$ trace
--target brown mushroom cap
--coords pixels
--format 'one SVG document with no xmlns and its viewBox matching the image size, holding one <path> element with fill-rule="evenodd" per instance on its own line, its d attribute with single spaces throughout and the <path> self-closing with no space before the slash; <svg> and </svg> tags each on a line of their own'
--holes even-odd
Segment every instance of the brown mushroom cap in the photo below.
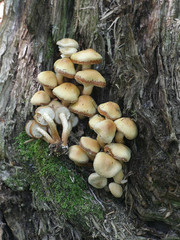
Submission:
<svg viewBox="0 0 180 240">
<path fill-rule="evenodd" d="M 97 64 L 101 63 L 102 59 L 102 56 L 94 50 L 92 49 L 85 49 L 87 50 L 83 50 L 76 53 L 72 54 L 71 59 L 73 63 L 80 64 Z"/>
<path fill-rule="evenodd" d="M 87 117 L 91 117 L 96 113 L 96 109 L 97 107 L 96 103 L 92 97 L 88 95 L 81 95 L 75 103 L 70 105 L 69 107 L 70 111 L 79 115 L 85 116 Z"/>
<path fill-rule="evenodd" d="M 96 154 L 100 151 L 100 146 L 98 142 L 96 142 L 98 141 L 92 138 L 83 136 L 83 137 L 80 138 L 80 146 L 85 150 L 83 151 L 87 152 L 88 156 L 92 159 L 94 158 Z"/>
<path fill-rule="evenodd" d="M 120 108 L 118 104 L 114 102 L 110 101 L 108 102 L 106 102 L 99 105 L 97 109 L 99 113 L 109 119 L 114 120 L 115 120 L 121 117 L 122 116 Z"/>
<path fill-rule="evenodd" d="M 95 124 L 94 129 L 94 130 L 98 135 L 100 140 L 105 143 L 111 143 L 115 135 L 116 130 L 116 126 L 113 121 L 109 119 L 106 119 L 102 121 Z"/>
<path fill-rule="evenodd" d="M 89 160 L 89 159 L 85 151 L 78 145 L 74 145 L 70 147 L 69 150 L 69 158 L 76 163 L 78 163 L 83 164 L 88 162 Z"/>
<path fill-rule="evenodd" d="M 126 117 L 121 117 L 123 118 L 120 118 L 114 121 L 114 122 L 116 126 L 118 131 L 124 134 L 124 135 L 128 140 L 132 140 L 132 139 L 136 138 L 136 137 L 138 133 L 137 127 L 134 121 L 130 118 Z"/>
<path fill-rule="evenodd" d="M 42 84 L 44 86 L 49 88 L 52 89 L 57 86 L 57 79 L 55 73 L 51 71 L 42 71 L 44 72 L 40 72 L 37 77 L 37 79 L 41 85 Z"/>
<path fill-rule="evenodd" d="M 111 144 L 107 144 L 104 148 L 104 152 L 108 153 L 109 154 L 114 158 L 120 161 L 128 162 L 130 160 L 131 156 L 131 152 L 130 148 L 129 148 L 123 144 L 119 143 L 109 143 Z"/>
<path fill-rule="evenodd" d="M 104 120 L 105 120 L 105 118 L 98 114 L 96 114 L 90 118 L 88 124 L 91 129 L 94 129 L 95 124 Z"/>
<path fill-rule="evenodd" d="M 53 89 L 53 94 L 59 99 L 63 101 L 64 101 L 71 103 L 75 103 L 78 99 L 78 95 L 79 97 L 80 92 L 76 85 L 73 85 L 75 84 L 69 82 L 65 82 L 58 86 Z"/>
<path fill-rule="evenodd" d="M 108 154 L 104 152 L 100 152 L 98 153 L 97 153 L 93 163 L 93 165 L 95 172 L 99 174 L 101 176 L 103 176 L 107 178 L 111 178 L 115 176 L 122 168 L 122 167 L 121 163 L 113 158 Z"/>
<path fill-rule="evenodd" d="M 104 177 L 99 175 L 100 174 L 94 173 L 93 173 L 89 175 L 88 179 L 88 183 L 94 187 L 98 189 L 100 189 L 104 188 L 107 184 L 107 178 Z"/>
<path fill-rule="evenodd" d="M 68 58 L 61 58 L 63 59 L 58 59 L 54 64 L 54 68 L 55 72 L 59 73 L 68 78 L 74 78 L 74 77 L 76 73 L 74 65 L 72 61 Z"/>
<path fill-rule="evenodd" d="M 111 192 L 114 197 L 119 198 L 122 196 L 123 192 L 122 187 L 118 184 L 114 182 L 111 182 L 109 185 L 110 192 Z"/>
<path fill-rule="evenodd" d="M 79 45 L 77 41 L 73 39 L 69 38 L 64 38 L 62 39 L 56 42 L 58 43 L 56 43 L 59 47 L 63 47 L 63 48 L 67 47 L 71 47 L 72 49 L 72 47 L 77 49 L 78 47 L 79 49 Z"/>
<path fill-rule="evenodd" d="M 32 97 L 30 101 L 32 105 L 37 105 L 35 106 L 42 105 L 47 105 L 51 100 L 48 94 L 44 91 L 40 90 L 41 91 L 37 91 Z"/>
</svg>

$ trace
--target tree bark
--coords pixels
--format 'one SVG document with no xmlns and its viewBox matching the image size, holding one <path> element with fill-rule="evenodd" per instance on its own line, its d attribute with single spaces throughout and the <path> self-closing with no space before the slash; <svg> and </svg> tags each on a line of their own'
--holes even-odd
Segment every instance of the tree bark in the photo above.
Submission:
<svg viewBox="0 0 180 240">
<path fill-rule="evenodd" d="M 12 145 L 15 137 L 24 129 L 25 122 L 32 116 L 33 110 L 30 100 L 34 92 L 41 88 L 36 80 L 37 74 L 44 70 L 52 70 L 54 61 L 59 57 L 56 41 L 65 37 L 74 37 L 79 43 L 81 49 L 93 48 L 103 56 L 103 63 L 96 67 L 106 79 L 107 83 L 106 89 L 93 89 L 93 96 L 98 104 L 111 100 L 117 102 L 120 106 L 124 116 L 132 117 L 137 123 L 139 134 L 135 140 L 126 142 L 132 151 L 132 157 L 126 168 L 127 173 L 131 173 L 125 192 L 125 200 L 129 207 L 142 219 L 158 231 L 168 225 L 172 229 L 178 232 L 180 216 L 179 202 L 180 190 L 179 186 L 180 154 L 180 145 L 179 141 L 180 133 L 179 106 L 180 99 L 179 66 L 179 28 L 180 24 L 179 15 L 179 0 L 173 0 L 109 1 L 72 0 L 26 1 L 14 0 L 10 1 L 6 0 L 4 17 L 0 27 L 0 107 L 1 111 L 0 122 L 0 155 L 2 164 L 12 162 L 14 154 Z M 25 228 L 22 236 L 18 236 L 15 230 L 11 229 L 8 236 L 15 235 L 14 239 L 26 239 Z M 24 198 L 25 204 L 32 200 L 29 192 Z M 1 214 L 5 216 L 5 210 L 1 209 Z M 158 222 L 156 226 L 149 223 Z M 6 221 L 11 222 L 8 215 Z M 14 193 L 9 193 L 12 199 Z M 7 205 L 3 202 L 0 206 Z"/>
</svg>

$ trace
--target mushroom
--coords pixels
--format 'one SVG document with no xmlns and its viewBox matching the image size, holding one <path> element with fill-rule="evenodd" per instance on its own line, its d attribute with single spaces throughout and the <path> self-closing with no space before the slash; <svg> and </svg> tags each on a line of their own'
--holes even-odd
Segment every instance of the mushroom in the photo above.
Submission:
<svg viewBox="0 0 180 240">
<path fill-rule="evenodd" d="M 130 118 L 126 117 L 121 117 L 123 118 L 120 118 L 114 121 L 114 122 L 116 126 L 118 131 L 122 133 L 128 140 L 132 140 L 132 139 L 136 138 L 136 137 L 138 133 L 137 127 L 134 121 Z"/>
<path fill-rule="evenodd" d="M 61 140 L 58 132 L 57 129 L 56 125 L 53 120 L 55 118 L 55 114 L 54 111 L 51 107 L 47 106 L 41 106 L 43 107 L 38 107 L 35 111 L 34 119 L 41 125 L 44 126 L 49 126 L 52 137 L 54 139 L 55 143 L 59 143 Z"/>
<path fill-rule="evenodd" d="M 99 174 L 99 175 L 107 178 L 111 178 L 115 176 L 122 168 L 122 166 L 120 162 L 116 160 L 108 154 L 104 152 L 101 152 L 97 153 L 93 162 L 93 165 L 95 172 Z"/>
<path fill-rule="evenodd" d="M 87 117 L 91 117 L 96 113 L 96 109 L 97 107 L 96 103 L 92 97 L 88 95 L 81 95 L 75 103 L 70 105 L 69 107 L 70 111 L 76 114 L 78 114 L 79 118 L 81 119 L 84 117 L 82 116 Z"/>
<path fill-rule="evenodd" d="M 38 124 L 35 120 L 31 120 L 34 121 L 31 124 L 29 131 L 31 136 L 38 139 L 41 138 L 42 138 L 48 143 L 53 144 L 55 143 L 53 138 L 47 133 L 47 128 L 46 126 L 42 126 Z"/>
<path fill-rule="evenodd" d="M 79 47 L 79 45 L 77 41 L 73 39 L 69 38 L 64 38 L 60 40 L 58 40 L 56 44 L 57 44 L 59 48 L 66 48 L 67 47 L 74 48 L 78 49 Z"/>
<path fill-rule="evenodd" d="M 87 154 L 90 159 L 93 160 L 94 160 L 94 159 L 96 155 L 100 150 L 100 146 L 98 142 L 96 142 L 98 141 L 92 138 L 83 136 L 83 137 L 80 138 L 80 145 L 84 150 Z"/>
<path fill-rule="evenodd" d="M 95 114 L 95 115 L 89 118 L 89 120 L 88 124 L 91 129 L 94 129 L 95 124 L 104 120 L 105 120 L 105 118 L 98 114 Z"/>
<path fill-rule="evenodd" d="M 105 120 L 99 122 L 95 124 L 94 129 L 94 131 L 98 134 L 97 139 L 97 140 L 101 146 L 102 147 L 104 147 L 105 144 L 107 144 L 111 143 L 115 135 L 116 130 L 116 126 L 113 121 L 109 119 L 105 119 Z"/>
<path fill-rule="evenodd" d="M 125 162 L 128 162 L 130 160 L 131 156 L 131 152 L 130 148 L 129 148 L 123 144 L 119 143 L 112 143 L 105 145 L 104 150 L 104 152 L 106 152 L 107 153 L 117 160 Z"/>
<path fill-rule="evenodd" d="M 122 168 L 113 178 L 114 182 L 120 184 L 123 179 L 124 175 Z"/>
<path fill-rule="evenodd" d="M 63 77 L 67 77 L 68 78 L 73 79 L 76 73 L 73 62 L 68 58 L 61 58 L 63 59 L 58 59 L 54 64 L 54 69 L 56 73 L 57 80 L 59 85 L 63 83 Z"/>
<path fill-rule="evenodd" d="M 61 57 L 63 58 L 67 58 L 71 57 L 72 54 L 77 52 L 77 49 L 73 47 L 60 47 L 59 50 L 61 53 Z"/>
<path fill-rule="evenodd" d="M 122 196 L 123 192 L 122 187 L 118 184 L 114 182 L 111 182 L 109 185 L 109 189 L 111 193 L 114 197 L 119 198 Z"/>
<path fill-rule="evenodd" d="M 26 133 L 29 137 L 33 137 L 30 132 L 30 128 L 32 124 L 34 121 L 35 120 L 30 120 L 26 123 L 25 127 L 25 131 Z"/>
<path fill-rule="evenodd" d="M 51 71 L 43 71 L 38 74 L 37 79 L 40 84 L 42 84 L 44 91 L 52 98 L 56 97 L 52 94 L 52 92 L 51 88 L 52 89 L 57 86 L 57 79 L 55 73 Z"/>
<path fill-rule="evenodd" d="M 30 101 L 32 105 L 37 105 L 35 106 L 43 105 L 47 105 L 51 100 L 48 94 L 44 91 L 40 90 L 41 91 L 37 91 L 32 97 Z"/>
<path fill-rule="evenodd" d="M 75 103 L 77 101 L 80 94 L 80 92 L 76 85 L 73 85 L 75 84 L 68 82 L 66 82 L 54 88 L 52 92 L 53 92 L 53 93 L 57 98 L 61 100 L 61 101 L 64 106 L 68 106 L 71 103 Z"/>
<path fill-rule="evenodd" d="M 98 189 L 100 189 L 104 188 L 107 184 L 107 178 L 104 177 L 99 175 L 100 174 L 94 173 L 93 173 L 89 175 L 88 179 L 88 183 L 94 187 Z"/>
<path fill-rule="evenodd" d="M 114 121 L 115 120 L 121 117 L 122 116 L 120 108 L 118 104 L 114 102 L 110 101 L 108 102 L 106 102 L 99 105 L 97 109 L 100 114 L 104 116 L 108 119 L 110 119 Z"/>
<path fill-rule="evenodd" d="M 76 81 L 84 86 L 82 93 L 84 95 L 90 95 L 92 92 L 94 86 L 98 87 L 103 88 L 106 86 L 106 81 L 102 75 L 97 71 L 93 69 L 85 69 L 87 70 L 79 71 L 76 73 L 75 78 Z"/>
<path fill-rule="evenodd" d="M 124 144 L 124 134 L 121 132 L 117 131 L 115 135 L 114 141 L 117 143 L 121 143 Z"/>
<path fill-rule="evenodd" d="M 72 145 L 69 149 L 69 153 L 68 155 L 71 160 L 76 164 L 86 164 L 89 160 L 89 159 L 85 151 L 78 145 Z"/>
<path fill-rule="evenodd" d="M 71 55 L 71 59 L 73 63 L 82 65 L 82 70 L 89 69 L 90 69 L 92 64 L 97 64 L 101 63 L 102 59 L 102 56 L 94 50 L 92 49 L 85 49 L 87 50 L 83 50 L 75 53 Z"/>
</svg>

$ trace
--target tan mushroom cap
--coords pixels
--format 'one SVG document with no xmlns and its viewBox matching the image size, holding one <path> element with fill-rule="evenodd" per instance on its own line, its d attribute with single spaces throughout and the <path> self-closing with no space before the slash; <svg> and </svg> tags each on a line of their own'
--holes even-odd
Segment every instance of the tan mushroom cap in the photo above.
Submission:
<svg viewBox="0 0 180 240">
<path fill-rule="evenodd" d="M 114 182 L 120 184 L 123 179 L 124 175 L 122 168 L 113 178 Z"/>
<path fill-rule="evenodd" d="M 88 183 L 94 187 L 98 189 L 100 189 L 104 188 L 107 184 L 107 178 L 103 177 L 96 173 L 93 173 L 89 175 L 88 179 Z"/>
<path fill-rule="evenodd" d="M 92 159 L 94 158 L 96 154 L 100 151 L 100 146 L 98 142 L 96 142 L 98 141 L 92 138 L 83 136 L 83 137 L 80 138 L 80 146 L 85 150 L 83 151 L 87 152 L 88 156 Z"/>
<path fill-rule="evenodd" d="M 73 39 L 69 38 L 64 38 L 62 39 L 56 42 L 58 43 L 55 43 L 60 47 L 64 47 L 62 48 L 68 47 L 77 48 L 75 49 L 79 48 L 79 45 L 77 41 Z"/>
<path fill-rule="evenodd" d="M 113 121 L 109 119 L 105 119 L 105 120 L 99 122 L 95 124 L 94 129 L 94 130 L 98 135 L 101 141 L 105 143 L 111 143 L 115 135 L 116 130 L 116 126 Z"/>
<path fill-rule="evenodd" d="M 83 164 L 88 162 L 89 160 L 89 159 L 85 151 L 78 145 L 74 145 L 70 147 L 69 150 L 69 158 L 76 163 L 78 163 Z"/>
<path fill-rule="evenodd" d="M 76 53 L 72 54 L 71 59 L 73 63 L 80 64 L 96 64 L 101 63 L 102 59 L 102 56 L 93 49 L 85 49 L 87 50 L 83 50 Z"/>
<path fill-rule="evenodd" d="M 122 187 L 118 184 L 114 182 L 111 182 L 109 185 L 109 189 L 111 193 L 114 197 L 119 198 L 122 196 L 123 192 L 123 191 Z"/>
<path fill-rule="evenodd" d="M 42 71 L 44 72 L 40 72 L 37 77 L 37 79 L 41 85 L 42 83 L 42 85 L 47 87 L 51 89 L 52 89 L 57 86 L 57 79 L 55 73 L 51 71 Z"/>
<path fill-rule="evenodd" d="M 72 54 L 77 52 L 77 49 L 73 47 L 62 47 L 60 48 L 59 49 L 59 50 L 61 53 L 62 54 L 61 57 L 70 57 Z"/>
<path fill-rule="evenodd" d="M 98 114 L 96 114 L 90 118 L 88 123 L 90 128 L 93 129 L 94 129 L 95 124 L 104 120 L 105 120 L 105 118 Z"/>
<path fill-rule="evenodd" d="M 131 156 L 131 152 L 130 148 L 129 148 L 123 144 L 119 143 L 109 143 L 111 144 L 107 144 L 104 148 L 104 152 L 108 153 L 109 154 L 114 158 L 120 161 L 128 162 L 130 160 Z"/>
<path fill-rule="evenodd" d="M 103 176 L 107 178 L 111 178 L 115 176 L 122 168 L 122 167 L 121 163 L 113 158 L 108 154 L 104 152 L 100 152 L 98 153 L 97 153 L 93 163 L 93 165 L 95 172 L 99 174 L 101 176 Z"/>
<path fill-rule="evenodd" d="M 132 140 L 132 139 L 136 138 L 136 137 L 138 133 L 137 127 L 134 121 L 130 118 L 126 117 L 121 117 L 123 118 L 120 118 L 114 121 L 114 122 L 116 125 L 118 131 L 124 134 L 124 135 L 128 140 Z"/>
<path fill-rule="evenodd" d="M 54 68 L 55 72 L 56 72 L 63 75 L 64 76 L 68 78 L 72 78 L 70 79 L 74 78 L 74 77 L 76 73 L 74 65 L 72 61 L 68 58 L 61 58 L 63 59 L 58 59 L 54 64 Z"/>
<path fill-rule="evenodd" d="M 69 82 L 65 82 L 58 86 L 53 89 L 53 94 L 59 99 L 63 101 L 68 101 L 66 102 L 72 103 L 76 102 L 78 99 L 78 95 L 79 97 L 80 92 L 76 85 L 73 85 L 75 84 Z"/>
<path fill-rule="evenodd" d="M 88 117 L 92 117 L 96 112 L 97 105 L 96 104 L 96 103 L 92 97 L 88 95 L 81 95 L 75 103 L 70 105 L 69 107 L 70 111 L 76 113 L 76 114 Z"/>
<path fill-rule="evenodd" d="M 39 91 L 37 91 L 32 97 L 30 101 L 32 105 L 37 105 L 35 106 L 41 105 L 45 105 L 49 104 L 49 103 L 51 100 L 49 96 L 45 91 L 41 90 Z"/>
<path fill-rule="evenodd" d="M 118 104 L 114 102 L 110 101 L 108 102 L 106 102 L 99 105 L 97 110 L 98 110 L 99 113 L 109 119 L 114 120 L 115 120 L 121 117 L 122 116 L 120 108 Z"/>
</svg>

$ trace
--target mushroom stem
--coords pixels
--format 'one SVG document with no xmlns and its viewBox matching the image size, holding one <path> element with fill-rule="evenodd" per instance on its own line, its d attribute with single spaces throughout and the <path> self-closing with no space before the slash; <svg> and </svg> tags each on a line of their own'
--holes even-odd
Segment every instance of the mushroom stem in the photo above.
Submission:
<svg viewBox="0 0 180 240">
<path fill-rule="evenodd" d="M 61 100 L 62 105 L 66 107 L 68 107 L 70 104 L 70 102 L 65 100 Z"/>
<path fill-rule="evenodd" d="M 63 112 L 59 114 L 59 117 L 61 121 L 63 127 L 62 136 L 62 145 L 66 147 L 67 146 L 68 138 L 70 134 L 72 127 L 71 123 L 67 120 L 65 113 L 64 114 Z"/>
<path fill-rule="evenodd" d="M 103 147 L 107 144 L 103 142 L 99 136 L 98 134 L 96 139 L 101 147 L 101 148 L 105 148 Z"/>
<path fill-rule="evenodd" d="M 92 92 L 94 85 L 86 84 L 84 84 L 84 89 L 83 87 L 82 95 L 90 95 Z"/>
<path fill-rule="evenodd" d="M 115 135 L 115 142 L 118 143 L 122 143 L 123 145 L 124 141 L 124 134 L 122 132 L 118 131 L 117 131 Z"/>
<path fill-rule="evenodd" d="M 83 64 L 82 66 L 82 70 L 91 69 L 91 64 Z"/>
<path fill-rule="evenodd" d="M 62 84 L 63 82 L 63 75 L 60 73 L 56 72 L 56 76 L 58 85 Z"/>
<path fill-rule="evenodd" d="M 38 126 L 37 130 L 40 134 L 41 132 L 41 134 L 43 137 L 43 138 L 47 143 L 54 144 L 54 141 L 52 137 L 51 139 L 51 137 L 46 131 L 39 127 Z"/>
<path fill-rule="evenodd" d="M 55 96 L 54 96 L 51 89 L 43 85 L 43 88 L 45 92 L 50 96 L 48 97 L 55 98 Z"/>
<path fill-rule="evenodd" d="M 42 115 L 44 119 L 45 119 L 49 126 L 51 131 L 51 134 L 55 142 L 55 143 L 59 143 L 61 140 L 61 139 L 57 130 L 56 124 L 55 124 L 53 120 L 47 113 L 43 113 Z"/>
</svg>

